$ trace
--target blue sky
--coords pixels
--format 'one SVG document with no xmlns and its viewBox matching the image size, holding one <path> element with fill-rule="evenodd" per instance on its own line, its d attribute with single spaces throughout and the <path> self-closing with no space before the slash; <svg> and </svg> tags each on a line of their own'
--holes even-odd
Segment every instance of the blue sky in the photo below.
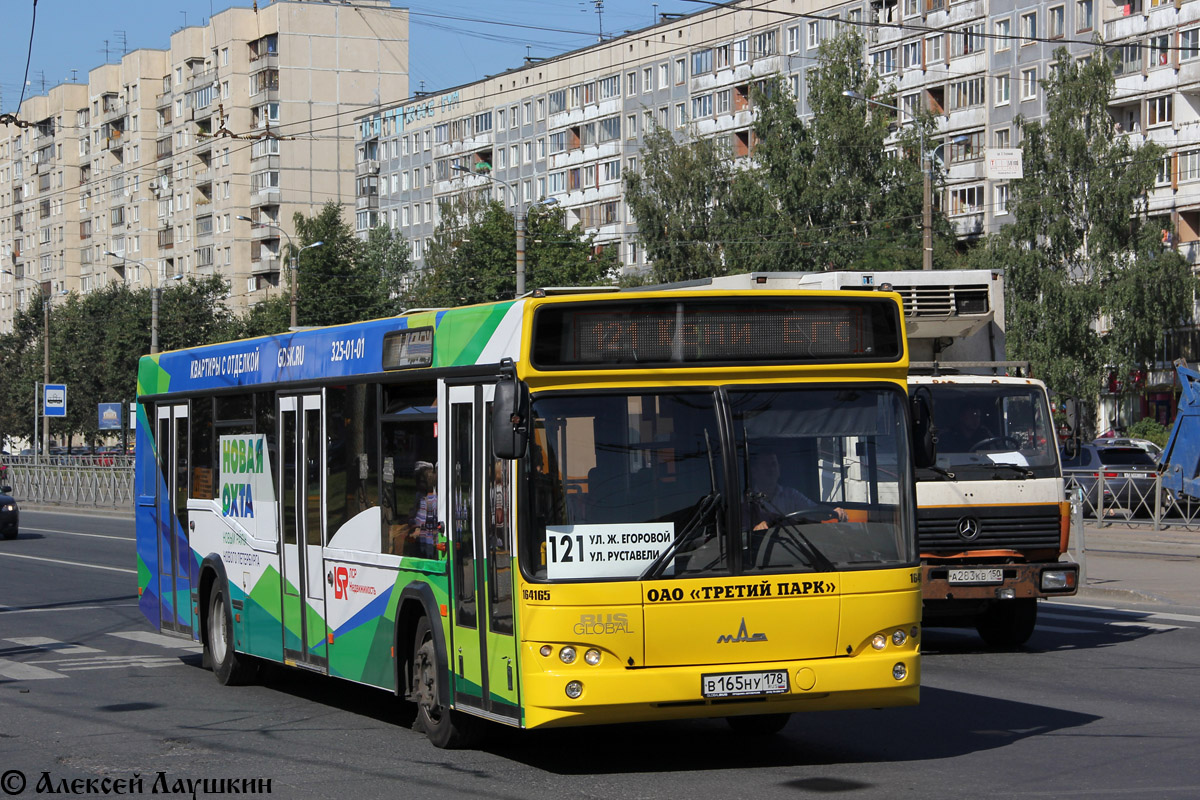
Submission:
<svg viewBox="0 0 1200 800">
<path fill-rule="evenodd" d="M 410 90 L 435 91 L 476 80 L 521 64 L 527 54 L 537 57 L 551 56 L 596 42 L 602 23 L 605 36 L 648 26 L 657 13 L 694 13 L 707 4 L 691 0 L 602 0 L 603 15 L 596 14 L 596 0 L 394 0 L 393 5 L 410 8 Z M 171 33 L 185 25 L 205 24 L 209 16 L 232 6 L 251 6 L 248 0 L 38 0 L 26 97 L 70 79 L 86 81 L 87 71 L 104 63 L 107 49 L 109 61 L 116 61 L 126 49 L 167 47 Z M 3 0 L 4 30 L 0 58 L 0 107 L 5 112 L 15 111 L 21 94 L 34 0 Z"/>
</svg>

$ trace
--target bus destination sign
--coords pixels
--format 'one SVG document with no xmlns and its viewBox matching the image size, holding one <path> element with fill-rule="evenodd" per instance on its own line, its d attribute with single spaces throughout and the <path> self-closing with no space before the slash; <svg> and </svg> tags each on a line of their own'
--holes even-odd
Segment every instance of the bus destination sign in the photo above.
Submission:
<svg viewBox="0 0 1200 800">
<path fill-rule="evenodd" d="M 883 298 L 762 298 L 710 301 L 700 297 L 679 301 L 635 304 L 592 304 L 584 306 L 550 306 L 539 309 L 534 328 L 534 362 L 540 367 L 564 367 L 609 364 L 632 368 L 688 363 L 736 364 L 741 363 L 818 363 L 899 358 L 901 351 L 899 322 L 896 304 Z"/>
</svg>

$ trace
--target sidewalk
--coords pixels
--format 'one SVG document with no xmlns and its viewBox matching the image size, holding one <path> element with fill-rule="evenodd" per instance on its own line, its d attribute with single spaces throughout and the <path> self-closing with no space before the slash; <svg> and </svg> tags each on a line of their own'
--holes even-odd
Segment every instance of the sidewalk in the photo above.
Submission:
<svg viewBox="0 0 1200 800">
<path fill-rule="evenodd" d="M 1176 529 L 1153 530 L 1148 526 L 1109 525 L 1102 528 L 1086 521 L 1081 536 L 1073 533 L 1068 557 L 1081 564 L 1081 585 L 1078 597 L 1082 599 L 1155 603 L 1200 608 L 1200 531 Z"/>
</svg>

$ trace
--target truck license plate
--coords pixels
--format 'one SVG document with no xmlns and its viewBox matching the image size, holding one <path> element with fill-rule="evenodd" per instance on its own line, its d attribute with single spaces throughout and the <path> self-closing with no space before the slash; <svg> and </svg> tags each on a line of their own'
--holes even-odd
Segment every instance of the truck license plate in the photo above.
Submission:
<svg viewBox="0 0 1200 800">
<path fill-rule="evenodd" d="M 948 582 L 952 584 L 994 584 L 1003 582 L 1003 569 L 997 568 L 987 568 L 985 569 L 949 569 L 948 574 Z"/>
<path fill-rule="evenodd" d="M 789 679 L 787 670 L 772 670 L 770 671 L 715 674 L 702 675 L 702 696 L 706 698 L 715 698 L 737 696 L 778 694 L 789 692 Z"/>
</svg>

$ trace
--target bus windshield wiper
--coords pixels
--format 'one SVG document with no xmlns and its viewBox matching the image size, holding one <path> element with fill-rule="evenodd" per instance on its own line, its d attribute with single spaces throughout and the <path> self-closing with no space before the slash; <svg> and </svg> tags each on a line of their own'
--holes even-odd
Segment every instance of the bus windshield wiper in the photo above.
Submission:
<svg viewBox="0 0 1200 800">
<path fill-rule="evenodd" d="M 778 540 L 783 544 L 792 546 L 795 550 L 799 551 L 799 555 L 810 563 L 814 569 L 823 572 L 834 572 L 836 568 L 832 561 L 819 550 L 805 534 L 800 527 L 798 519 L 788 520 L 786 516 L 771 526 L 782 530 L 786 527 L 795 537 L 797 543 L 790 543 L 785 539 Z"/>
<path fill-rule="evenodd" d="M 956 474 L 936 465 L 931 465 L 923 468 L 930 471 L 948 480 L 956 480 Z"/>
<path fill-rule="evenodd" d="M 637 580 L 646 580 L 658 577 L 672 556 L 699 531 L 705 529 L 703 523 L 713 509 L 720 509 L 722 505 L 720 492 L 714 490 L 701 499 L 695 512 L 671 544 L 643 571 Z"/>
<path fill-rule="evenodd" d="M 1021 477 L 1026 478 L 1031 478 L 1035 477 L 1035 473 L 1026 467 L 1020 465 L 1004 463 L 994 463 L 992 466 L 997 469 L 1006 469 L 1014 471 L 1020 474 Z M 1000 475 L 996 474 L 993 478 L 998 479 Z"/>
</svg>

